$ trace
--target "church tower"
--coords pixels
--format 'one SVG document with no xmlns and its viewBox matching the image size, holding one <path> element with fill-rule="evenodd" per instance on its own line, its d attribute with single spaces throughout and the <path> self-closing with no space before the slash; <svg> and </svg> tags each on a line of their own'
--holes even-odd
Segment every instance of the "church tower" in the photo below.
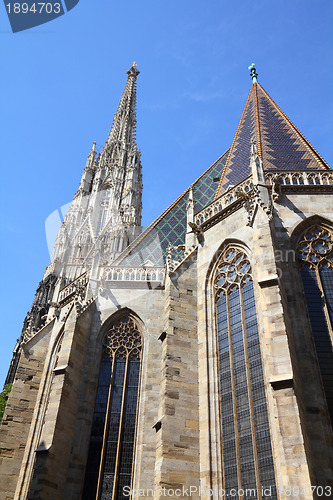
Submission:
<svg viewBox="0 0 333 500">
<path fill-rule="evenodd" d="M 135 61 L 128 71 L 128 79 L 108 137 L 100 153 L 97 157 L 94 143 L 87 160 L 78 189 L 60 230 L 55 244 L 50 269 L 70 281 L 92 267 L 96 270 L 113 261 L 140 232 L 142 205 L 142 170 L 139 151 L 136 144 L 136 81 L 139 73 Z"/>
<path fill-rule="evenodd" d="M 13 383 L 0 429 L 0 498 L 27 500 L 114 500 L 143 498 L 158 500 L 163 498 L 287 500 L 291 497 L 304 499 L 333 498 L 333 203 L 333 170 L 258 82 L 255 66 L 250 66 L 252 85 L 231 146 L 144 231 L 141 227 L 142 178 L 140 156 L 135 139 L 136 117 L 136 80 L 139 73 L 134 62 L 128 73 L 127 83 L 108 138 L 99 156 L 93 144 L 77 191 L 56 239 L 53 256 L 38 289 L 15 350 L 6 382 Z"/>
</svg>

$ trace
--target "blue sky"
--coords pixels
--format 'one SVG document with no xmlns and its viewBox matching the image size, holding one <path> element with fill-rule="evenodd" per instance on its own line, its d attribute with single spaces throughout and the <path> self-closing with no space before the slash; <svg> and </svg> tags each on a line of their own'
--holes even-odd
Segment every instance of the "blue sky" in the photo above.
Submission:
<svg viewBox="0 0 333 500">
<path fill-rule="evenodd" d="M 16 339 L 20 334 L 23 320 L 33 301 L 35 290 L 49 260 L 44 225 L 48 215 L 70 201 L 77 188 L 87 155 L 93 141 L 102 146 L 105 140 L 126 81 L 126 71 L 135 59 L 141 72 L 138 79 L 138 110 L 137 141 L 142 153 L 144 190 L 143 201 L 143 224 L 147 225 L 230 146 L 251 85 L 248 66 L 255 61 L 261 84 L 331 166 L 333 163 L 332 126 L 333 109 L 332 102 L 333 5 L 331 1 L 295 0 L 288 1 L 248 0 L 229 1 L 221 0 L 172 0 L 161 2 L 148 0 L 119 2 L 109 0 L 81 1 L 73 10 L 54 21 L 24 32 L 12 34 L 4 5 L 0 6 L 1 86 L 1 190 L 2 216 L 0 221 L 2 240 L 0 261 L 2 269 L 1 300 L 2 309 L 0 363 L 0 385 L 4 381 Z"/>
</svg>

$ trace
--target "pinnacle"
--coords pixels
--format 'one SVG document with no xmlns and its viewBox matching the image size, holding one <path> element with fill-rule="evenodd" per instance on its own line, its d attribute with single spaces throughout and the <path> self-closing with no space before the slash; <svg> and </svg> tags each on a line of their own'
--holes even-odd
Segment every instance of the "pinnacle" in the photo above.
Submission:
<svg viewBox="0 0 333 500">
<path fill-rule="evenodd" d="M 127 72 L 128 75 L 130 76 L 134 76 L 136 79 L 140 72 L 137 68 L 137 63 L 134 61 L 132 64 L 132 66 L 130 68 Z"/>
<path fill-rule="evenodd" d="M 136 62 L 135 61 L 127 72 L 128 77 L 119 105 L 115 114 L 113 122 L 107 141 L 109 144 L 119 142 L 117 143 L 131 144 L 135 143 L 136 112 L 136 80 L 139 73 L 140 73 L 137 68 Z"/>
</svg>

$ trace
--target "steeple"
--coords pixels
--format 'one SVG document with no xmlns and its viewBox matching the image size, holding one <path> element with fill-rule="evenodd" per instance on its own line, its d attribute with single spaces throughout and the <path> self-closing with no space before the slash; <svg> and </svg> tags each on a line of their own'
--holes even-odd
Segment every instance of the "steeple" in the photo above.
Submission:
<svg viewBox="0 0 333 500">
<path fill-rule="evenodd" d="M 127 81 L 116 112 L 110 132 L 101 152 L 97 158 L 96 145 L 95 141 L 88 156 L 79 187 L 72 204 L 59 231 L 53 255 L 54 268 L 68 279 L 74 278 L 83 272 L 92 268 L 97 269 L 103 260 L 103 265 L 107 265 L 141 232 L 142 190 L 142 169 L 139 151 L 136 144 L 136 81 L 139 73 L 135 61 L 127 72 Z"/>
<path fill-rule="evenodd" d="M 126 220 L 126 225 L 135 226 L 139 226 L 141 222 L 141 217 L 142 179 L 140 158 L 141 154 L 137 147 L 136 140 L 136 81 L 139 74 L 136 63 L 134 61 L 127 73 L 127 81 L 117 110 L 115 114 L 111 129 L 107 140 L 98 159 L 95 183 L 95 191 L 102 189 L 109 189 L 113 192 L 112 199 L 112 206 L 122 214 Z"/>
<path fill-rule="evenodd" d="M 120 143 L 124 146 L 135 145 L 136 137 L 135 138 L 136 128 L 136 80 L 140 72 L 138 71 L 136 62 L 134 62 L 127 72 L 128 78 L 116 113 L 111 127 L 107 142 L 108 145 Z"/>
<path fill-rule="evenodd" d="M 308 170 L 331 169 L 325 161 L 257 81 L 258 75 L 253 63 L 249 67 L 253 83 L 238 126 L 216 194 L 216 198 L 223 194 L 230 185 L 236 185 L 250 175 L 251 171 L 250 165 L 251 141 L 255 140 L 264 171 L 271 170 Z"/>
</svg>

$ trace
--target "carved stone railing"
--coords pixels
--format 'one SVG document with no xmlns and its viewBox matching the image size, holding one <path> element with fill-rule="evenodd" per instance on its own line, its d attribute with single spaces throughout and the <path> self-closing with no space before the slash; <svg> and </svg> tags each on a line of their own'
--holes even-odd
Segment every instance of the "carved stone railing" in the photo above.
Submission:
<svg viewBox="0 0 333 500">
<path fill-rule="evenodd" d="M 66 286 L 59 292 L 58 301 L 60 304 L 66 300 L 67 300 L 81 289 L 85 288 L 88 282 L 88 277 L 87 273 L 84 273 Z"/>
<path fill-rule="evenodd" d="M 333 171 L 325 170 L 320 170 L 312 171 L 273 171 L 265 173 L 265 179 L 267 184 L 273 184 L 278 175 L 280 185 L 333 185 Z"/>
<path fill-rule="evenodd" d="M 167 252 L 166 265 L 167 271 L 169 274 L 175 271 L 188 257 L 190 255 L 195 251 L 198 245 L 194 245 L 188 248 L 183 245 L 174 246 L 169 244 L 167 248 Z"/>
<path fill-rule="evenodd" d="M 270 171 L 265 173 L 265 181 L 268 186 L 278 183 L 281 186 L 308 186 L 312 185 L 317 186 L 322 185 L 324 186 L 333 185 L 333 170 L 311 170 L 307 171 Z M 252 176 L 250 176 L 239 184 L 228 189 L 228 191 L 196 214 L 194 219 L 197 226 L 200 226 L 218 214 L 222 212 L 233 203 L 238 200 L 245 199 L 247 194 L 251 194 L 253 187 Z"/>
<path fill-rule="evenodd" d="M 205 222 L 210 219 L 215 215 L 221 212 L 226 208 L 236 201 L 243 198 L 241 192 L 249 193 L 253 189 L 252 176 L 250 176 L 240 183 L 228 189 L 228 191 L 207 206 L 196 214 L 194 219 L 196 224 L 200 226 Z"/>
<path fill-rule="evenodd" d="M 145 282 L 149 281 L 158 282 L 163 282 L 164 279 L 165 269 L 164 267 L 124 267 L 110 267 L 104 270 L 103 279 L 106 281 L 122 281 Z"/>
</svg>

